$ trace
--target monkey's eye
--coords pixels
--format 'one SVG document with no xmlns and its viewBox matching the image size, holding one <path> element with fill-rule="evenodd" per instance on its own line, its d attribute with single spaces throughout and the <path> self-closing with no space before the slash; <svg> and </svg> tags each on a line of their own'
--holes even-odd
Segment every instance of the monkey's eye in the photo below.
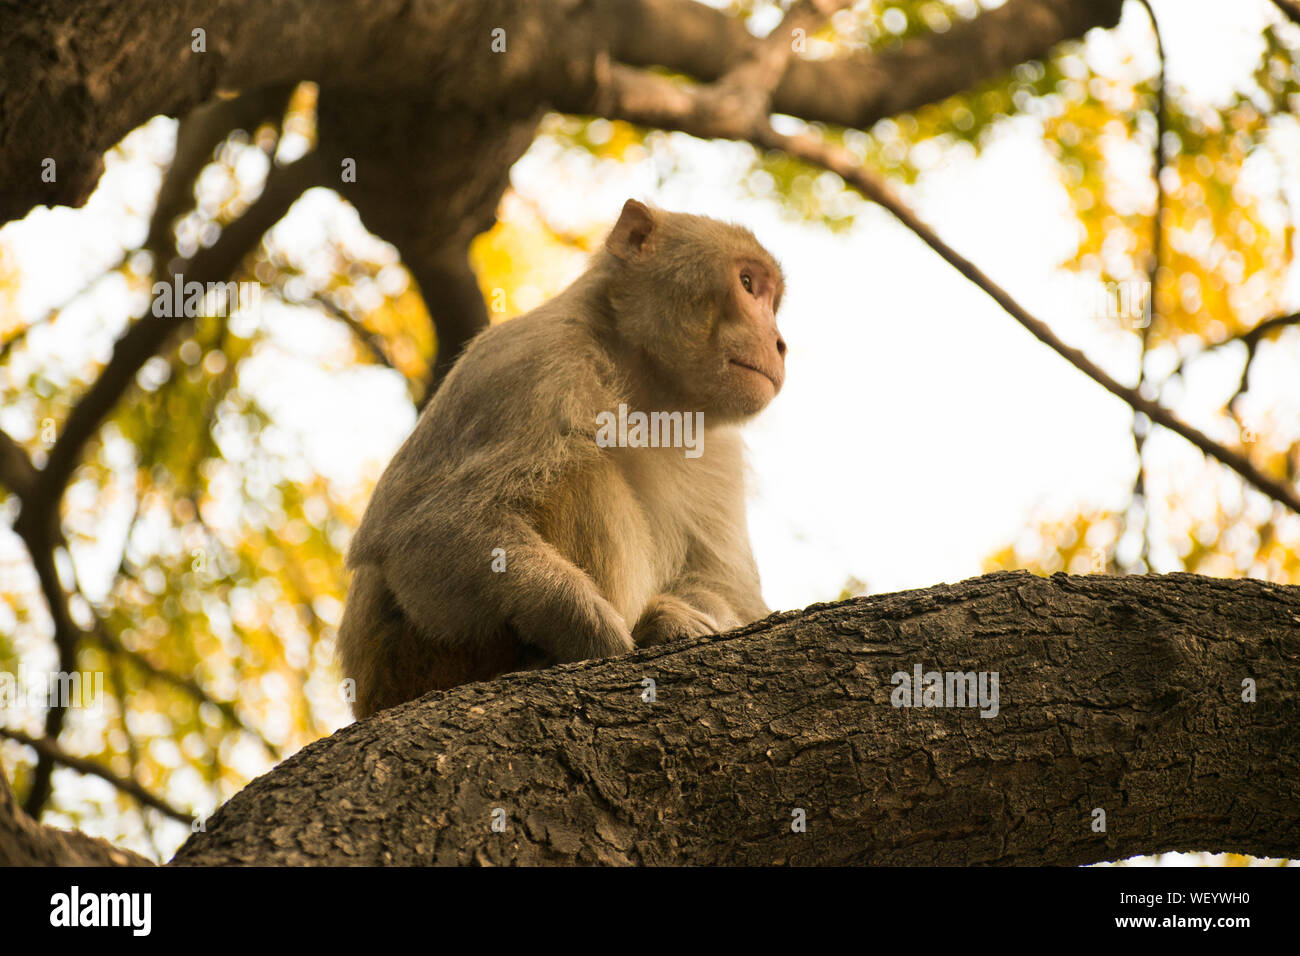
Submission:
<svg viewBox="0 0 1300 956">
<path fill-rule="evenodd" d="M 747 273 L 742 272 L 740 276 L 741 285 L 747 293 L 753 295 L 754 293 L 752 277 Z"/>
</svg>

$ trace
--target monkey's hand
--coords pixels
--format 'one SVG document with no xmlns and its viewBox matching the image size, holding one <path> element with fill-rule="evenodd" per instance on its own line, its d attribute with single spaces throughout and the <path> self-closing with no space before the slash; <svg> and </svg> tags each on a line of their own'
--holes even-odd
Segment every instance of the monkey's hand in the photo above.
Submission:
<svg viewBox="0 0 1300 956">
<path fill-rule="evenodd" d="M 552 641 L 552 646 L 556 647 L 556 662 L 576 661 L 614 656 L 632 652 L 635 648 L 633 640 L 622 617 L 614 607 L 600 595 L 587 595 L 587 601 L 580 601 L 575 614 L 576 620 L 570 631 Z"/>
<path fill-rule="evenodd" d="M 556 663 L 608 657 L 632 652 L 634 644 L 624 619 L 584 573 L 546 548 L 533 550 L 520 549 L 516 554 L 513 572 L 517 583 L 511 622 L 520 639 L 541 648 Z"/>
<path fill-rule="evenodd" d="M 663 593 L 652 599 L 643 612 L 632 632 L 632 637 L 637 647 L 655 646 L 680 639 L 718 633 L 723 630 L 712 616 L 673 594 Z"/>
</svg>

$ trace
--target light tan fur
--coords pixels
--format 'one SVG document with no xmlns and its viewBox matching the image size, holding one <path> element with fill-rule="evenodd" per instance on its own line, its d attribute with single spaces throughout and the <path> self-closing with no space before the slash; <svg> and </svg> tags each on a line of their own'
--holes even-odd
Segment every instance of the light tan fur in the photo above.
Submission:
<svg viewBox="0 0 1300 956">
<path fill-rule="evenodd" d="M 681 637 L 721 631 L 766 615 L 744 515 L 743 447 L 737 426 L 770 402 L 783 381 L 785 345 L 775 327 L 783 280 L 773 259 L 746 230 L 704 218 L 653 210 L 629 200 L 606 245 L 582 277 L 545 306 L 480 333 L 456 363 L 379 481 L 348 555 L 354 572 L 338 641 L 343 673 L 356 681 L 355 712 L 358 718 L 434 690 L 510 671 L 620 653 Z M 597 416 L 620 407 L 704 414 L 703 455 L 691 459 L 679 448 L 602 448 L 597 443 Z M 492 571 L 494 549 L 503 549 L 507 569 Z"/>
</svg>

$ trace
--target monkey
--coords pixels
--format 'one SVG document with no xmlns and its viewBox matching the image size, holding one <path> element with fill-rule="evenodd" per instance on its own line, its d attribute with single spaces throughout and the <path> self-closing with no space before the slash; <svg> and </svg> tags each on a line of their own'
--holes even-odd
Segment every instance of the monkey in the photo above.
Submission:
<svg viewBox="0 0 1300 956">
<path fill-rule="evenodd" d="M 666 211 L 630 199 L 585 272 L 556 297 L 532 311 L 479 332 L 458 357 L 378 481 L 350 547 L 346 562 L 353 573 L 337 640 L 342 672 L 354 683 L 352 707 L 357 720 L 438 689 L 561 663 L 609 657 L 683 638 L 723 632 L 767 616 L 745 516 L 745 454 L 738 427 L 764 409 L 783 387 L 787 346 L 775 321 L 785 287 L 781 267 L 747 228 L 696 215 Z M 615 441 L 611 415 L 630 421 L 646 411 L 672 439 L 678 423 L 703 422 L 695 454 L 620 423 Z"/>
</svg>

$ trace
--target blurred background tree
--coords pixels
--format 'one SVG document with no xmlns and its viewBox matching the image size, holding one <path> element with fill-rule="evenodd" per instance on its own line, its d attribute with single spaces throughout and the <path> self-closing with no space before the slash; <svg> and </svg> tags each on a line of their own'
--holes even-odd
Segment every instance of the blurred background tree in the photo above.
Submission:
<svg viewBox="0 0 1300 956">
<path fill-rule="evenodd" d="M 12 531 L 0 536 L 0 668 L 26 678 L 55 671 L 105 674 L 102 709 L 6 707 L 0 758 L 29 812 L 165 859 L 200 817 L 288 753 L 348 722 L 332 648 L 346 587 L 343 553 L 376 478 L 460 347 L 478 328 L 534 308 L 576 276 L 632 182 L 668 206 L 719 181 L 729 185 L 725 209 L 766 221 L 789 248 L 813 233 L 838 240 L 835 288 L 803 289 L 796 252 L 786 321 L 835 326 L 860 274 L 854 237 L 884 222 L 852 183 L 802 156 L 741 142 L 702 139 L 626 121 L 633 109 L 573 110 L 561 95 L 491 115 L 401 95 L 301 79 L 223 95 L 173 119 L 155 116 L 107 151 L 97 189 L 83 208 L 40 211 L 0 229 L 0 506 Z M 863 0 L 840 8 L 795 51 L 800 62 L 861 61 L 920 78 L 856 113 L 831 85 L 801 117 L 778 115 L 772 127 L 840 150 L 914 204 L 953 188 L 1011 144 L 1049 170 L 1057 207 L 1031 210 L 1060 241 L 1048 319 L 1061 334 L 1294 495 L 1300 466 L 1300 281 L 1293 263 L 1294 205 L 1300 185 L 1300 28 L 1286 3 L 1233 4 L 1241 32 L 1216 68 L 1224 95 L 1212 100 L 1183 87 L 1167 63 L 1183 37 L 1206 30 L 1204 4 L 1126 2 L 1096 5 L 1058 0 Z M 973 537 L 986 568 L 1080 573 L 1184 570 L 1300 584 L 1300 518 L 1287 502 L 1125 407 L 1133 461 L 1115 456 L 1125 489 L 1022 508 L 1023 531 Z M 721 32 L 703 69 L 696 51 L 650 76 L 670 84 L 713 79 L 735 61 L 736 29 L 762 37 L 786 11 L 765 0 L 707 7 L 647 0 L 647 9 Z M 153 315 L 154 284 L 179 272 L 196 281 L 253 283 L 258 300 L 180 320 Z M 851 434 L 860 397 L 792 331 L 792 377 L 825 375 L 837 429 Z M 802 536 L 797 509 L 771 503 L 752 524 L 793 518 L 758 544 L 766 582 L 789 578 L 778 554 Z M 847 555 L 838 570 L 781 595 L 802 603 L 871 590 Z M 926 489 L 902 505 L 910 534 L 932 555 L 963 530 L 927 516 Z M 989 223 L 951 223 L 955 243 L 977 262 L 1008 236 Z M 911 248 L 880 270 L 923 285 L 946 265 Z M 817 431 L 793 414 L 772 424 L 766 446 L 818 447 Z M 1007 35 L 1043 32 L 1044 56 L 1018 60 Z M 926 468 L 918 447 L 882 448 L 898 472 Z M 939 560 L 913 568 L 918 584 L 950 572 Z M 935 353 L 893 357 L 920 369 L 942 359 Z M 879 539 L 860 542 L 886 564 L 892 555 Z M 798 86 L 777 89 L 777 104 L 799 102 Z M 993 381 L 1003 374 L 993 359 L 975 374 Z M 1040 398 L 1024 383 L 1017 405 Z"/>
</svg>

